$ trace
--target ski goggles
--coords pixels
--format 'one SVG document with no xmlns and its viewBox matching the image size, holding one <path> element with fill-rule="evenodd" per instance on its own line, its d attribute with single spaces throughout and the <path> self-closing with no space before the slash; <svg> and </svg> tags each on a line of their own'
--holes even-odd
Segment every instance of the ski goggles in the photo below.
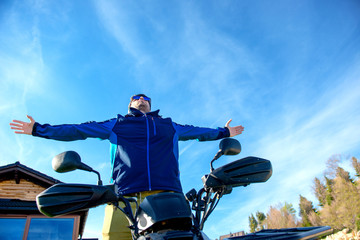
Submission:
<svg viewBox="0 0 360 240">
<path fill-rule="evenodd" d="M 132 100 L 139 100 L 142 96 L 144 100 L 150 102 L 151 100 L 151 98 L 144 96 L 138 95 L 140 96 L 134 96 L 133 95 Z"/>
</svg>

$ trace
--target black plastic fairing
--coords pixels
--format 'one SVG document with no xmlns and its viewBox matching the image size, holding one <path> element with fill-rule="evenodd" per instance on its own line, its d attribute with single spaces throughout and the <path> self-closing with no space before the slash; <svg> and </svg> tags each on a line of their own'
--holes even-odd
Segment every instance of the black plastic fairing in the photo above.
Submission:
<svg viewBox="0 0 360 240">
<path fill-rule="evenodd" d="M 230 187 L 245 186 L 254 183 L 265 182 L 271 177 L 272 173 L 272 166 L 270 161 L 265 159 L 250 156 L 230 163 L 216 169 L 209 174 L 202 178 L 205 188 L 218 188 L 226 186 Z"/>
<path fill-rule="evenodd" d="M 61 183 L 53 186 L 47 189 L 41 193 L 36 197 L 37 206 L 40 212 L 41 212 L 45 215 L 52 217 L 70 213 L 91 208 L 105 203 L 114 202 L 118 202 L 117 197 L 111 188 L 111 186 L 85 185 L 86 184 L 67 184 Z"/>
<path fill-rule="evenodd" d="M 151 195 L 145 198 L 143 202 L 140 204 L 138 212 L 138 226 L 141 231 L 145 230 L 157 223 L 167 220 L 182 219 L 179 221 L 183 222 L 190 223 L 191 228 L 191 217 L 192 215 L 190 207 L 183 194 L 179 193 L 165 192 L 162 193 Z M 182 224 L 179 222 L 177 222 L 177 224 Z"/>
</svg>

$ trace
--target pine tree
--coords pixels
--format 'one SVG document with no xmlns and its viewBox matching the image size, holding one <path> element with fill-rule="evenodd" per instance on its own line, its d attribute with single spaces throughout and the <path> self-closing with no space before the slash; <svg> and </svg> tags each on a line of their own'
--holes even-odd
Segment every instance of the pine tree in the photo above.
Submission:
<svg viewBox="0 0 360 240">
<path fill-rule="evenodd" d="M 304 197 L 300 195 L 300 201 L 299 206 L 300 210 L 299 214 L 301 218 L 301 225 L 304 227 L 314 226 L 313 225 L 310 220 L 310 216 L 309 216 L 311 212 L 315 212 L 315 210 L 311 201 L 308 200 Z"/>
<path fill-rule="evenodd" d="M 343 168 L 339 167 L 338 166 L 336 173 L 336 177 L 338 177 L 342 179 L 347 182 L 353 182 L 353 181 L 350 177 L 350 176 L 349 172 L 345 171 Z"/>
<path fill-rule="evenodd" d="M 327 205 L 331 205 L 331 204 L 334 199 L 332 192 L 333 192 L 333 182 L 334 184 L 333 180 L 325 176 L 324 179 L 325 177 L 326 187 L 326 191 L 325 202 Z"/>
<path fill-rule="evenodd" d="M 264 222 L 266 218 L 266 215 L 264 213 L 257 211 L 256 213 L 256 217 L 258 225 L 257 230 L 263 230 L 265 227 Z"/>
<path fill-rule="evenodd" d="M 352 165 L 356 173 L 356 176 L 359 177 L 360 175 L 360 164 L 357 158 L 353 157 L 352 158 Z"/>
<path fill-rule="evenodd" d="M 296 211 L 291 203 L 289 203 L 285 202 L 283 208 L 282 206 L 282 211 L 287 213 L 291 215 L 295 218 L 296 216 Z"/>
<path fill-rule="evenodd" d="M 315 195 L 319 202 L 320 207 L 321 206 L 324 206 L 326 202 L 326 187 L 319 179 L 315 177 L 314 182 L 313 190 Z"/>
<path fill-rule="evenodd" d="M 258 225 L 258 223 L 255 218 L 253 214 L 252 213 L 249 217 L 249 225 L 250 231 L 251 233 L 255 232 Z"/>
</svg>

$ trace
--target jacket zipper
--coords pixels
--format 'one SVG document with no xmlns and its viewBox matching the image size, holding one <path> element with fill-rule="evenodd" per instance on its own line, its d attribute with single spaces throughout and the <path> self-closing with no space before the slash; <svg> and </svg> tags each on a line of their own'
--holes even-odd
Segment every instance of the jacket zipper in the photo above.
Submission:
<svg viewBox="0 0 360 240">
<path fill-rule="evenodd" d="M 149 124 L 147 115 L 145 114 L 146 119 L 147 131 L 147 163 L 148 177 L 149 191 L 151 191 L 151 185 L 150 170 L 149 153 L 149 142 L 150 138 L 149 134 L 150 136 L 149 129 Z"/>
<path fill-rule="evenodd" d="M 156 127 L 155 122 L 153 117 L 150 118 L 152 118 L 153 126 L 154 136 L 156 136 Z"/>
</svg>

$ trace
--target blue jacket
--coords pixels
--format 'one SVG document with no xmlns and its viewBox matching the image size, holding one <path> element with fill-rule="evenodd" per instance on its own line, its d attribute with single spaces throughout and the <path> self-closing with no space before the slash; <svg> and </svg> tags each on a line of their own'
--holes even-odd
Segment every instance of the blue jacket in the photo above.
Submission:
<svg viewBox="0 0 360 240">
<path fill-rule="evenodd" d="M 153 190 L 169 190 L 178 192 L 182 192 L 179 175 L 178 152 L 178 140 L 184 141 L 194 139 L 201 141 L 217 140 L 225 137 L 229 137 L 229 130 L 226 128 L 219 128 L 215 129 L 196 127 L 189 125 L 182 125 L 172 122 L 171 118 L 163 118 L 159 116 L 159 110 L 145 114 L 138 110 L 131 108 L 128 115 L 125 116 L 119 115 L 115 118 L 102 122 L 88 122 L 80 124 L 75 124 L 53 125 L 35 123 L 32 135 L 46 138 L 64 141 L 71 141 L 85 139 L 89 137 L 94 138 L 109 139 L 111 146 L 112 179 L 115 183 L 118 194 L 127 194 L 137 192 Z"/>
</svg>

